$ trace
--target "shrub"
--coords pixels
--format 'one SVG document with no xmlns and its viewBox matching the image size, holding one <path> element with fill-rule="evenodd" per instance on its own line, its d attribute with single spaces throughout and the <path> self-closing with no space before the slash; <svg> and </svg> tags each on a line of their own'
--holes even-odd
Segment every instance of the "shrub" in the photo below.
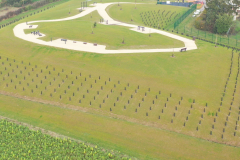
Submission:
<svg viewBox="0 0 240 160">
<path fill-rule="evenodd" d="M 17 2 L 14 2 L 13 6 L 16 7 L 21 7 L 21 4 Z"/>
</svg>

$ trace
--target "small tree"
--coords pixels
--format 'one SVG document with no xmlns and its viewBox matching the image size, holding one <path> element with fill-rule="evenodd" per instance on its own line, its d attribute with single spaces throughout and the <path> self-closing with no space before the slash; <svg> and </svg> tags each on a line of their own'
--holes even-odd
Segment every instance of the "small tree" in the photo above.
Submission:
<svg viewBox="0 0 240 160">
<path fill-rule="evenodd" d="M 93 28 L 96 28 L 97 24 L 95 21 L 93 26 L 95 27 Z"/>
</svg>

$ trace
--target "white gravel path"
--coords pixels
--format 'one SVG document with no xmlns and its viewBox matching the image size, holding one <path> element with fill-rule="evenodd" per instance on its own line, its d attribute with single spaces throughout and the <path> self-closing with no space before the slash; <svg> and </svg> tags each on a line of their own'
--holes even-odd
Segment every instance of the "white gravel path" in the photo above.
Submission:
<svg viewBox="0 0 240 160">
<path fill-rule="evenodd" d="M 84 8 L 86 9 L 82 12 L 74 16 L 61 19 L 49 20 L 44 20 L 34 21 L 28 22 L 28 26 L 26 23 L 21 23 L 15 26 L 13 30 L 15 36 L 21 39 L 38 44 L 67 49 L 81 51 L 97 53 L 104 54 L 108 54 L 129 53 L 139 53 L 162 52 L 179 52 L 181 48 L 185 47 L 188 49 L 186 50 L 192 50 L 197 49 L 197 47 L 194 41 L 180 36 L 176 35 L 163 31 L 151 28 L 145 27 L 145 31 L 139 30 L 137 25 L 134 25 L 116 21 L 111 18 L 107 13 L 105 9 L 110 5 L 116 3 L 107 3 L 103 4 L 96 4 L 92 7 Z M 29 27 L 32 23 L 43 22 L 54 22 L 70 20 L 76 19 L 80 17 L 82 17 L 96 10 L 98 11 L 98 12 L 103 18 L 105 22 L 101 24 L 110 25 L 119 25 L 129 27 L 134 31 L 146 34 L 152 33 L 156 33 L 179 40 L 184 42 L 185 46 L 183 46 L 180 48 L 176 48 L 156 49 L 131 49 L 111 50 L 107 50 L 105 45 L 99 45 L 95 46 L 91 43 L 83 44 L 83 42 L 71 40 L 68 40 L 66 43 L 60 39 L 48 42 L 38 39 L 39 37 L 38 35 L 28 34 L 24 34 L 24 29 L 30 29 Z M 37 25 L 32 25 L 32 28 L 36 28 L 39 26 Z M 42 34 L 41 32 L 42 36 L 44 36 L 43 32 Z"/>
</svg>

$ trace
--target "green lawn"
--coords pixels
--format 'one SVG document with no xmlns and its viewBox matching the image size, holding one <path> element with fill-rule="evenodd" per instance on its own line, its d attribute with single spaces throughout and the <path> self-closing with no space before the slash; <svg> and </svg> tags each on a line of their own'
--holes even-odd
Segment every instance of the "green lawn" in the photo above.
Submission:
<svg viewBox="0 0 240 160">
<path fill-rule="evenodd" d="M 193 160 L 198 159 L 217 159 L 221 160 L 230 159 L 237 159 L 240 155 L 240 149 L 236 147 L 232 147 L 227 145 L 215 143 L 200 139 L 169 131 L 132 123 L 125 121 L 104 116 L 100 116 L 95 114 L 91 114 L 62 108 L 61 107 L 42 104 L 15 98 L 8 96 L 0 95 L 0 103 L 1 101 L 0 111 L 1 115 L 23 122 L 49 130 L 94 144 L 100 147 L 104 147 L 115 151 L 117 150 L 121 152 L 140 159 L 189 159 Z"/>
<path fill-rule="evenodd" d="M 44 46 L 25 41 L 14 37 L 12 30 L 16 24 L 0 29 L 0 38 L 5 40 L 0 42 L 0 80 L 0 90 L 2 94 L 8 94 L 14 97 L 19 97 L 26 100 L 2 97 L 0 102 L 1 114 L 70 136 L 97 144 L 101 144 L 103 147 L 116 149 L 135 157 L 174 159 L 213 159 L 216 155 L 221 159 L 235 159 L 239 154 L 239 148 L 230 147 L 222 144 L 239 146 L 239 139 L 240 131 L 236 127 L 238 123 L 240 98 L 238 73 L 239 67 L 239 55 L 235 51 L 231 60 L 232 51 L 222 47 L 216 47 L 212 44 L 197 40 L 197 50 L 178 53 L 174 53 L 175 58 L 171 57 L 172 53 L 121 54 L 107 55 L 74 51 Z M 20 23 L 32 20 L 61 18 L 65 16 L 60 10 L 67 11 L 66 3 L 19 22 Z M 67 108 L 65 110 L 47 106 L 39 103 L 47 103 Z M 46 116 L 43 122 L 39 120 L 41 115 Z M 67 32 L 70 36 L 73 31 L 68 29 Z M 212 143 L 194 137 L 216 142 Z M 77 1 L 69 1 L 73 6 Z M 38 103 L 29 102 L 25 100 L 37 101 Z M 70 107 L 80 111 L 69 110 Z M 16 106 L 23 104 L 22 108 Z M 227 90 L 224 92 L 225 84 Z M 98 25 L 96 29 L 102 27 Z"/>
<path fill-rule="evenodd" d="M 128 23 L 146 26 L 159 27 L 164 28 L 168 28 L 172 27 L 175 21 L 185 12 L 190 8 L 182 7 L 170 6 L 166 5 L 146 4 L 137 4 L 135 10 L 135 4 L 114 4 L 116 5 L 109 6 L 106 10 L 108 13 L 113 19 Z"/>
<path fill-rule="evenodd" d="M 72 40 L 76 40 L 83 41 L 105 45 L 107 46 L 107 49 L 124 49 L 128 48 L 133 49 L 137 48 L 138 49 L 143 49 L 162 48 L 183 47 L 184 43 L 180 41 L 158 34 L 151 34 L 150 38 L 148 34 L 144 34 L 129 30 L 130 28 L 119 26 L 111 26 L 113 25 L 108 26 L 99 24 L 98 23 L 95 29 L 93 26 L 94 22 L 98 22 L 101 18 L 97 11 L 94 11 L 93 13 L 81 18 L 75 20 L 59 22 L 43 23 L 36 23 L 40 26 L 36 29 L 48 36 L 40 38 L 49 42 L 53 36 L 53 39 L 64 38 Z M 29 33 L 35 29 L 30 30 L 28 29 L 24 32 Z M 122 44 L 123 38 L 124 40 L 124 44 Z M 65 32 L 69 30 L 70 32 Z"/>
</svg>

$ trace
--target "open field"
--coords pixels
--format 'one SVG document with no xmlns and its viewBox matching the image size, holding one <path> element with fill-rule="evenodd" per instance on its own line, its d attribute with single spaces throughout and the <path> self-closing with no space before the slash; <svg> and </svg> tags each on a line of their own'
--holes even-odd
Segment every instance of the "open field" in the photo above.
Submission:
<svg viewBox="0 0 240 160">
<path fill-rule="evenodd" d="M 164 28 L 168 28 L 173 25 L 176 20 L 185 12 L 190 8 L 182 7 L 170 6 L 166 5 L 146 4 L 136 4 L 138 5 L 132 4 L 121 4 L 119 5 L 114 5 L 107 7 L 107 11 L 112 18 L 116 20 L 128 23 L 141 25 L 144 26 L 150 26 L 154 28 L 159 28 L 157 27 Z"/>
<path fill-rule="evenodd" d="M 158 34 L 151 34 L 150 38 L 148 34 L 142 34 L 128 29 L 130 28 L 114 25 L 108 25 L 98 24 L 94 29 L 94 22 L 98 22 L 102 19 L 96 10 L 88 15 L 78 19 L 74 20 L 58 22 L 34 23 L 40 26 L 37 29 L 42 33 L 48 35 L 40 39 L 47 41 L 51 41 L 51 37 L 54 41 L 54 39 L 62 38 L 69 39 L 77 41 L 84 41 L 93 43 L 97 43 L 102 45 L 106 45 L 108 49 L 135 49 L 133 48 L 142 49 L 169 48 L 175 47 L 175 48 L 184 46 L 184 43 L 180 41 Z M 30 33 L 36 29 L 26 29 L 24 33 Z M 73 31 L 69 34 L 70 33 L 65 31 L 69 30 Z M 122 42 L 124 38 L 124 45 Z M 103 39 L 102 37 L 107 37 Z"/>
<path fill-rule="evenodd" d="M 239 155 L 240 137 L 239 122 L 240 110 L 239 106 L 240 102 L 239 67 L 239 54 L 222 47 L 216 47 L 212 44 L 197 40 L 198 50 L 189 51 L 181 53 L 154 53 L 140 54 L 102 55 L 55 48 L 35 44 L 14 37 L 13 32 L 14 24 L 0 30 L 0 38 L 5 40 L 0 42 L 0 92 L 5 95 L 0 96 L 1 115 L 29 123 L 73 137 L 106 147 L 115 149 L 134 157 L 145 159 L 181 159 L 214 159 L 217 155 L 219 159 L 236 159 Z M 19 23 L 32 20 L 61 18 L 66 16 L 67 8 L 65 4 L 69 3 L 78 5 L 78 1 L 70 1 L 47 11 L 21 21 Z M 67 29 L 71 36 L 72 31 Z M 82 21 L 92 24 L 92 22 Z M 100 27 L 99 23 L 96 29 Z M 238 146 L 232 147 L 226 145 Z M 107 39 L 108 35 L 103 38 Z M 207 142 L 213 141 L 218 143 Z"/>
<path fill-rule="evenodd" d="M 91 114 L 55 106 L 38 103 L 16 98 L 9 96 L 0 95 L 0 100 L 1 104 L 0 109 L 1 115 L 15 119 L 19 121 L 23 122 L 72 137 L 78 139 L 93 143 L 99 147 L 111 148 L 115 151 L 116 150 L 120 151 L 133 157 L 137 157 L 140 159 L 179 159 L 184 157 L 184 159 L 218 159 L 222 160 L 229 159 L 237 159 L 240 155 L 239 148 L 221 144 L 215 143 L 174 132 L 136 124 L 118 119 L 102 116 L 95 114 Z"/>
<path fill-rule="evenodd" d="M 125 119 L 134 118 L 140 123 L 147 122 L 151 125 L 203 138 L 212 138 L 212 140 L 225 142 L 225 138 L 230 143 L 237 146 L 239 142 L 237 136 L 239 133 L 235 128 L 235 121 L 239 119 L 238 110 L 239 99 L 232 100 L 232 92 L 236 98 L 239 94 L 238 90 L 239 86 L 235 85 L 235 81 L 239 67 L 239 55 L 230 53 L 221 55 L 217 51 L 215 59 L 221 57 L 226 59 L 229 58 L 227 65 L 231 67 L 232 75 L 224 77 L 225 79 L 218 81 L 213 77 L 204 77 L 210 80 L 223 86 L 222 88 L 216 87 L 214 92 L 218 92 L 220 94 L 214 94 L 207 100 L 203 100 L 201 96 L 196 93 L 192 96 L 187 93 L 178 94 L 177 89 L 181 89 L 180 87 L 170 92 L 164 86 L 155 84 L 155 87 L 140 81 L 134 83 L 129 79 L 116 79 L 115 75 L 107 76 L 98 72 L 97 74 L 84 67 L 72 69 L 63 67 L 63 62 L 61 67 L 49 65 L 44 66 L 40 64 L 1 57 L 1 61 L 2 69 L 0 73 L 3 80 L 1 84 L 2 91 L 10 93 L 16 93 L 20 96 L 27 96 L 30 98 L 36 98 L 53 102 L 58 103 L 73 105 L 75 109 L 83 109 L 81 108 L 93 109 L 93 112 L 100 112 L 113 113 L 120 116 L 124 116 Z M 214 125 L 219 125 L 215 128 L 214 136 L 210 135 L 212 128 L 211 124 L 219 107 L 220 101 L 224 107 L 231 103 L 234 113 L 228 120 L 231 125 L 228 127 L 230 132 L 220 133 L 221 128 L 228 125 L 224 125 L 225 119 L 221 119 Z M 130 61 L 130 64 L 125 62 L 124 65 L 132 65 L 133 61 L 129 57 L 119 56 L 117 57 Z M 198 88 L 200 84 L 191 92 L 206 92 L 202 88 Z M 223 92 L 224 87 L 224 83 L 227 78 L 231 83 L 226 85 L 227 90 Z M 222 116 L 232 108 L 223 107 L 224 111 Z M 185 78 L 189 76 L 186 72 L 182 72 Z M 114 68 L 115 72 L 122 69 L 117 67 L 118 69 Z M 165 59 L 173 59 L 168 55 Z M 222 134 L 227 136 L 223 139 L 221 138 Z M 200 126 L 208 127 L 202 130 Z M 177 54 L 177 58 L 184 55 Z M 231 66 L 231 57 L 233 54 L 232 64 Z M 188 89 L 187 85 L 182 87 Z M 143 56 L 147 61 L 147 56 Z M 190 68 L 187 68 L 188 72 L 190 72 Z M 163 61 L 160 65 L 164 66 Z M 182 66 L 186 67 L 185 62 Z M 178 72 L 182 69 L 173 71 Z M 209 82 L 204 85 L 210 85 Z M 90 59 L 87 63 L 91 63 Z M 218 71 L 223 73 L 223 70 Z M 212 89 L 215 87 L 212 84 Z M 213 98 L 216 98 L 215 102 Z"/>
</svg>

